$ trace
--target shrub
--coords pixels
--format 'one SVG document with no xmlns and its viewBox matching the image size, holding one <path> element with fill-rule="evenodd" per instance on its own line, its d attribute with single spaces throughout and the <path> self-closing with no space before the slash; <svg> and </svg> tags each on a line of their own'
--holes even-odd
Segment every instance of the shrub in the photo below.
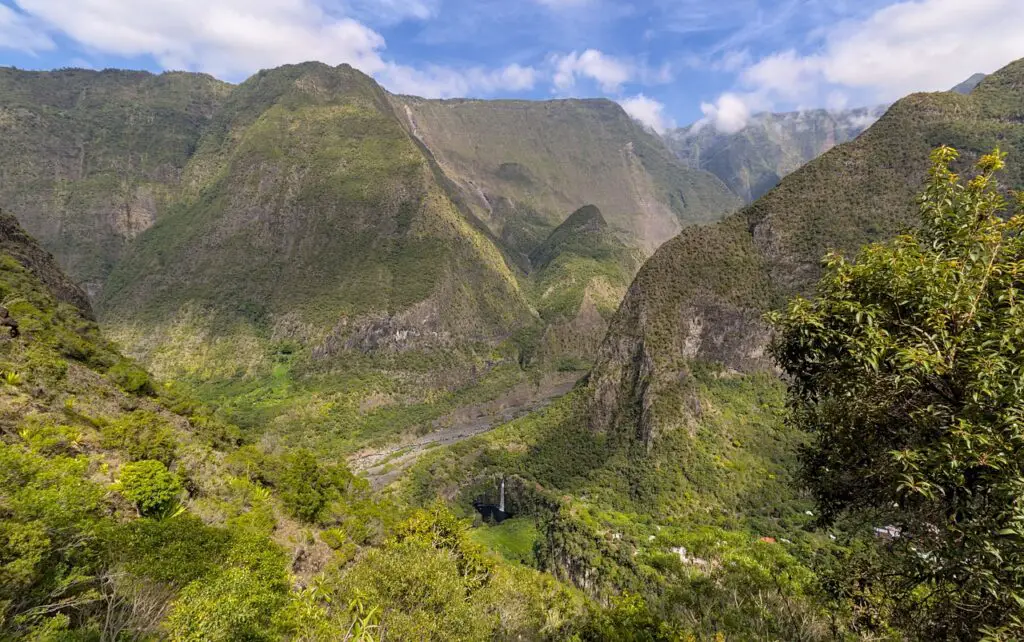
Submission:
<svg viewBox="0 0 1024 642">
<path fill-rule="evenodd" d="M 152 395 L 154 391 L 149 374 L 143 369 L 128 359 L 122 359 L 113 365 L 107 372 L 112 381 L 128 393 L 139 395 Z"/>
<path fill-rule="evenodd" d="M 137 411 L 104 425 L 101 429 L 101 444 L 106 448 L 114 448 L 125 452 L 133 461 L 156 460 L 169 465 L 174 459 L 177 448 L 177 442 L 170 426 L 164 420 L 154 413 L 146 411 Z"/>
<path fill-rule="evenodd" d="M 161 516 L 166 514 L 175 506 L 182 491 L 182 486 L 177 477 L 172 474 L 162 462 L 154 460 L 144 460 L 126 464 L 122 467 L 116 488 L 122 495 L 136 506 L 142 516 Z"/>
</svg>

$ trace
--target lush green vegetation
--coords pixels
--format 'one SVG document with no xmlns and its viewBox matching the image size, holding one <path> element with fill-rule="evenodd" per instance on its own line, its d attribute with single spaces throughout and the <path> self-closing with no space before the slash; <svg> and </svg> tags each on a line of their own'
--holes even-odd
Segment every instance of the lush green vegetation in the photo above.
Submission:
<svg viewBox="0 0 1024 642">
<path fill-rule="evenodd" d="M 824 247 L 849 252 L 904 225 L 912 209 L 901 200 L 922 165 L 903 158 L 948 137 L 975 146 L 1002 139 L 1013 159 L 1021 145 L 1019 63 L 985 80 L 971 96 L 912 96 L 864 136 L 797 173 L 753 207 L 714 226 L 687 229 L 644 266 L 620 312 L 611 314 L 637 257 L 621 239 L 631 231 L 584 207 L 558 226 L 545 181 L 563 180 L 566 194 L 625 159 L 638 191 L 656 195 L 687 223 L 706 214 L 719 186 L 687 192 L 674 160 L 605 102 L 498 103 L 499 121 L 534 111 L 590 123 L 576 149 L 615 149 L 617 155 L 564 166 L 529 146 L 548 126 L 490 132 L 509 155 L 478 181 L 510 228 L 495 227 L 448 178 L 478 177 L 488 152 L 460 148 L 445 124 L 483 125 L 475 101 L 440 104 L 387 96 L 372 80 L 350 69 L 309 63 L 263 72 L 219 100 L 183 170 L 185 179 L 106 281 L 104 317 L 160 377 L 118 352 L 91 321 L 86 298 L 7 216 L 0 217 L 0 301 L 19 324 L 19 336 L 0 335 L 0 638 L 230 640 L 556 639 L 605 640 L 968 638 L 1019 636 L 1018 386 L 1015 339 L 1020 217 L 999 218 L 1001 199 L 990 175 L 1002 161 L 985 157 L 982 177 L 962 186 L 942 167 L 934 171 L 923 232 L 817 267 Z M 513 392 L 558 370 L 580 369 L 596 354 L 601 359 L 584 383 L 539 411 L 486 430 L 510 409 L 528 408 Z M 821 298 L 791 306 L 780 361 L 793 377 L 788 413 L 784 383 L 768 371 L 766 311 L 809 289 L 824 269 Z M 481 524 L 473 503 L 494 503 L 502 479 L 511 521 Z M 381 493 L 348 466 L 367 457 L 379 459 Z M 438 429 L 448 434 L 413 453 L 412 439 Z M 430 155 L 409 132 L 414 128 L 442 154 Z M 612 334 L 598 353 L 596 342 L 610 317 Z M 406 104 L 418 123 L 401 122 Z"/>
<path fill-rule="evenodd" d="M 146 378 L 150 385 L 139 386 L 139 376 L 121 377 L 130 367 L 78 308 L 59 302 L 35 274 L 54 274 L 52 264 L 24 264 L 14 256 L 45 256 L 25 248 L 0 255 L 0 298 L 23 329 L 19 337 L 0 339 L 0 526 L 0 637 L 35 639 L 121 639 L 226 640 L 249 639 L 560 639 L 572 635 L 588 611 L 586 597 L 531 568 L 501 562 L 470 541 L 466 525 L 439 506 L 424 512 L 378 498 L 341 463 L 297 448 L 244 444 L 239 431 L 187 395 Z M 24 236 L 4 237 L 5 253 L 11 243 L 32 243 Z"/>
<path fill-rule="evenodd" d="M 980 158 L 976 177 L 961 180 L 950 168 L 958 153 L 944 146 L 933 153 L 929 183 L 921 204 L 921 229 L 888 243 L 866 246 L 852 262 L 832 254 L 814 299 L 797 298 L 775 320 L 781 332 L 774 351 L 790 379 L 791 422 L 815 437 L 803 454 L 803 475 L 827 521 L 846 515 L 866 525 L 887 526 L 893 541 L 868 567 L 860 581 L 879 609 L 888 612 L 902 628 L 923 639 L 1019 638 L 1024 633 L 1021 490 L 1024 480 L 1020 338 L 1024 328 L 1024 313 L 1019 306 L 1024 234 L 1024 195 L 1014 193 L 1017 202 L 1011 212 L 994 176 L 1003 166 L 1004 155 L 997 151 Z M 868 626 L 877 614 L 866 616 Z"/>
<path fill-rule="evenodd" d="M 500 524 L 476 528 L 471 533 L 472 539 L 489 549 L 498 553 L 506 559 L 529 564 L 533 564 L 534 546 L 538 537 L 537 525 L 533 519 L 528 517 L 507 520 Z"/>
</svg>

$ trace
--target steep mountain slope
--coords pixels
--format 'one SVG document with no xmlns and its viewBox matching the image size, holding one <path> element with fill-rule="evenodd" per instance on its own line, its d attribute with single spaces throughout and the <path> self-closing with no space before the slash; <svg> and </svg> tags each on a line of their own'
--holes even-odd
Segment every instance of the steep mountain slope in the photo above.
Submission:
<svg viewBox="0 0 1024 642">
<path fill-rule="evenodd" d="M 745 372 L 771 367 L 764 350 L 769 335 L 760 315 L 796 292 L 806 292 L 820 275 L 820 259 L 830 248 L 849 254 L 867 242 L 888 237 L 916 220 L 915 197 L 924 178 L 930 149 L 943 143 L 963 150 L 963 164 L 998 145 L 1010 155 L 1007 185 L 1024 187 L 1024 61 L 1017 61 L 983 80 L 969 96 L 951 92 L 912 95 L 896 103 L 880 120 L 856 140 L 836 148 L 787 177 L 780 186 L 744 210 L 715 225 L 687 230 L 661 248 L 642 268 L 614 320 L 589 383 L 592 399 L 589 422 L 596 431 L 621 430 L 649 443 L 661 431 L 686 421 L 687 373 L 695 361 L 714 361 Z"/>
<path fill-rule="evenodd" d="M 782 178 L 836 145 L 852 139 L 873 123 L 884 111 L 883 106 L 839 111 L 819 110 L 785 113 L 762 113 L 754 115 L 742 130 L 729 134 L 719 132 L 712 126 L 697 124 L 667 132 L 664 137 L 668 145 L 689 167 L 707 170 L 717 176 L 747 203 L 752 202 L 776 185 Z"/>
<path fill-rule="evenodd" d="M 553 231 L 530 255 L 532 300 L 546 325 L 539 349 L 541 356 L 563 358 L 592 359 L 607 329 L 607 323 L 622 299 L 631 278 L 642 261 L 642 252 L 627 246 L 613 233 L 600 210 L 591 204 L 578 209 Z"/>
<path fill-rule="evenodd" d="M 449 199 L 435 166 L 401 127 L 384 92 L 368 77 L 350 68 L 309 63 L 259 73 L 234 90 L 204 136 L 184 173 L 185 197 L 137 240 L 127 257 L 114 270 L 102 301 L 103 318 L 117 328 L 137 323 L 159 332 L 184 321 L 224 335 L 236 328 L 266 338 L 298 340 L 325 356 L 344 347 L 371 348 L 449 345 L 457 341 L 495 339 L 532 315 L 498 247 Z"/>
<path fill-rule="evenodd" d="M 102 337 L 96 324 L 63 299 L 85 301 L 53 261 L 7 214 L 0 216 L 0 300 L 21 325 L 17 338 L 0 331 L 0 639 L 344 639 L 357 625 L 356 616 L 403 639 L 539 639 L 543 632 L 569 638 L 589 611 L 583 599 L 550 576 L 494 558 L 468 541 L 467 527 L 442 509 L 420 512 L 372 496 L 367 485 L 331 457 L 317 459 L 290 442 L 275 449 L 241 443 L 240 432 L 167 382 L 158 384 Z M 475 565 L 474 581 L 464 581 L 454 555 Z M 388 590 L 389 585 L 417 587 L 415 599 Z M 306 588 L 315 582 L 321 598 L 313 599 Z"/>
<path fill-rule="evenodd" d="M 459 100 L 438 101 L 399 96 L 392 99 L 413 135 L 429 149 L 447 175 L 460 187 L 467 205 L 506 245 L 522 254 L 529 254 L 563 218 L 565 214 L 591 202 L 601 210 L 612 229 L 626 240 L 650 251 L 675 234 L 685 224 L 714 220 L 738 207 L 738 202 L 716 178 L 700 171 L 688 170 L 678 162 L 659 140 L 631 119 L 618 104 L 605 100 L 560 100 L 543 102 Z"/>
<path fill-rule="evenodd" d="M 73 279 L 97 296 L 109 272 L 131 240 L 152 223 L 172 198 L 182 171 L 203 129 L 231 87 L 206 75 L 182 73 L 155 74 L 113 70 L 99 72 L 72 69 L 49 72 L 28 72 L 0 67 L 0 204 L 18 213 L 21 221 L 60 262 Z"/>
</svg>

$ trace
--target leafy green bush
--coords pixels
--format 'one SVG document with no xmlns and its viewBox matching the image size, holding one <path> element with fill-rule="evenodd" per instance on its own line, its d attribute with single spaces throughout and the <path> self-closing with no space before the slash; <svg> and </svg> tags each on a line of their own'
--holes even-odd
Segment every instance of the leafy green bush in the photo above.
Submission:
<svg viewBox="0 0 1024 642">
<path fill-rule="evenodd" d="M 110 368 L 107 373 L 111 380 L 128 393 L 140 395 L 150 395 L 154 393 L 154 389 L 148 373 L 129 359 L 121 359 Z"/>
<path fill-rule="evenodd" d="M 122 495 L 136 506 L 142 516 L 159 516 L 167 514 L 176 504 L 183 489 L 179 480 L 162 462 L 154 460 L 144 460 L 125 464 L 121 469 L 116 488 Z"/>
<path fill-rule="evenodd" d="M 219 570 L 198 578 L 186 586 L 177 599 L 167 620 L 167 627 L 174 641 L 192 642 L 248 640 L 254 641 L 283 639 L 288 623 L 280 621 L 279 614 L 288 604 L 287 557 L 281 549 L 264 537 L 235 531 L 232 544 Z"/>
<path fill-rule="evenodd" d="M 218 569 L 227 554 L 232 537 L 228 530 L 205 525 L 199 518 L 187 513 L 168 519 L 163 520 L 141 519 L 119 525 L 107 534 L 107 548 L 113 561 L 136 576 L 148 578 L 180 588 Z"/>
<path fill-rule="evenodd" d="M 172 430 L 166 421 L 154 413 L 147 411 L 135 411 L 107 423 L 101 427 L 101 444 L 107 448 L 113 448 L 123 451 L 132 461 L 149 460 L 156 460 L 169 465 L 174 459 L 178 445 Z"/>
<path fill-rule="evenodd" d="M 325 510 L 331 502 L 341 499 L 354 480 L 354 475 L 342 464 L 321 464 L 310 451 L 301 449 L 289 453 L 280 458 L 277 471 L 272 477 L 273 483 L 278 490 L 283 503 L 296 518 L 313 523 L 319 521 L 325 514 Z"/>
</svg>

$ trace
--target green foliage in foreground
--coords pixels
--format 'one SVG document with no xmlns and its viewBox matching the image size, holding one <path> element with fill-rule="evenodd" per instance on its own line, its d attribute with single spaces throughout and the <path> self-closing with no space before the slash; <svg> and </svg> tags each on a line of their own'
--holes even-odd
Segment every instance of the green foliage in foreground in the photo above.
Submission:
<svg viewBox="0 0 1024 642">
<path fill-rule="evenodd" d="M 978 174 L 966 182 L 949 169 L 957 152 L 944 146 L 933 153 L 930 177 L 921 202 L 921 229 L 888 243 L 866 246 L 853 262 L 832 254 L 826 260 L 827 272 L 814 299 L 797 298 L 774 320 L 780 333 L 774 352 L 790 379 L 791 423 L 815 437 L 803 454 L 803 481 L 812 489 L 826 520 L 848 515 L 868 525 L 896 527 L 897 537 L 859 581 L 879 609 L 892 608 L 897 622 L 913 635 L 928 639 L 1019 638 L 1024 635 L 1024 305 L 1024 197 L 1016 193 L 1017 211 L 1007 213 L 1007 201 L 994 176 L 1004 165 L 999 150 L 978 160 Z"/>
</svg>

